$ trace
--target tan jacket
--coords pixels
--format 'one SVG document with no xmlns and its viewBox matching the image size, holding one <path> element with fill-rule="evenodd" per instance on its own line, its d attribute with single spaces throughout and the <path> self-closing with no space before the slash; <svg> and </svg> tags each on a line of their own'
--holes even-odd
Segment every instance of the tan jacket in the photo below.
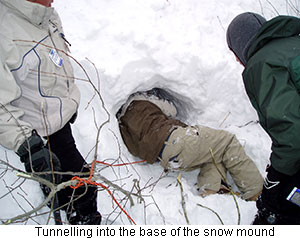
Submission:
<svg viewBox="0 0 300 238">
<path fill-rule="evenodd" d="M 132 101 L 128 107 L 124 115 L 119 118 L 119 125 L 121 134 L 125 144 L 131 154 L 145 160 L 149 163 L 153 163 L 157 161 L 163 146 L 170 133 L 174 129 L 178 126 L 182 126 L 185 127 L 186 125 L 179 121 L 170 117 L 166 116 L 158 106 L 148 101 L 141 100 L 139 101 Z"/>
<path fill-rule="evenodd" d="M 74 83 L 73 70 L 69 59 L 67 55 L 68 47 L 62 36 L 63 32 L 60 19 L 54 9 L 45 7 L 40 4 L 32 3 L 25 0 L 0 0 L 0 58 L 1 62 L 0 69 L 0 82 L 1 86 L 0 97 L 0 144 L 8 148 L 16 151 L 19 147 L 31 133 L 32 129 L 36 129 L 41 136 L 50 135 L 62 128 L 70 119 L 77 110 L 80 98 L 80 94 L 78 89 Z"/>
</svg>

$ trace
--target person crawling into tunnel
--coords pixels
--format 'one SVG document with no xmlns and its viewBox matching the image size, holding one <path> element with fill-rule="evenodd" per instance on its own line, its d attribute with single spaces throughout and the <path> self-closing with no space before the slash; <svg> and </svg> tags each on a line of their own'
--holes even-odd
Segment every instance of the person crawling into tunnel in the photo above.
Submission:
<svg viewBox="0 0 300 238">
<path fill-rule="evenodd" d="M 202 196 L 229 191 L 229 185 L 225 183 L 224 179 L 226 177 L 227 171 L 232 177 L 234 182 L 239 190 L 239 196 L 243 199 L 249 201 L 255 201 L 261 192 L 263 185 L 263 179 L 258 169 L 255 164 L 246 154 L 242 146 L 234 135 L 224 130 L 219 130 L 200 125 L 188 125 L 178 119 L 178 109 L 176 99 L 167 90 L 160 88 L 153 88 L 146 91 L 139 91 L 130 95 L 127 100 L 118 111 L 116 115 L 119 125 L 120 133 L 125 144 L 131 154 L 144 160 L 151 164 L 159 162 L 165 171 L 188 171 L 199 169 L 200 171 L 197 177 L 197 186 Z"/>
</svg>

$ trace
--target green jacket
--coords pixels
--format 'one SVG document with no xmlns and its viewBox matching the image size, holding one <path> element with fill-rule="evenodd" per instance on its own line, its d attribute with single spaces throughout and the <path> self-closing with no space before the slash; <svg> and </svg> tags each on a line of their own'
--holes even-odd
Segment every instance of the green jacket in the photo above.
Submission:
<svg viewBox="0 0 300 238">
<path fill-rule="evenodd" d="M 284 174 L 293 175 L 300 170 L 300 36 L 300 19 L 288 16 L 279 16 L 265 23 L 258 33 L 254 42 L 251 46 L 248 53 L 248 60 L 243 74 L 243 78 L 246 90 L 251 102 L 258 114 L 260 123 L 272 140 L 272 152 L 270 160 L 273 167 Z"/>
</svg>

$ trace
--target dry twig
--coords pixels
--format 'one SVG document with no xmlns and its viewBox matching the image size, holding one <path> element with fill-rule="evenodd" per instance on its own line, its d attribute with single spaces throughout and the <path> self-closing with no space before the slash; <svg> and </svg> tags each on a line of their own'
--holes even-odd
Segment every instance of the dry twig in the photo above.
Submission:
<svg viewBox="0 0 300 238">
<path fill-rule="evenodd" d="M 177 178 L 177 181 L 180 187 L 181 193 L 181 203 L 183 210 L 185 218 L 186 221 L 188 225 L 190 224 L 187 214 L 186 207 L 186 205 L 185 201 L 184 194 L 183 186 L 181 180 L 181 174 L 180 172 Z"/>
</svg>

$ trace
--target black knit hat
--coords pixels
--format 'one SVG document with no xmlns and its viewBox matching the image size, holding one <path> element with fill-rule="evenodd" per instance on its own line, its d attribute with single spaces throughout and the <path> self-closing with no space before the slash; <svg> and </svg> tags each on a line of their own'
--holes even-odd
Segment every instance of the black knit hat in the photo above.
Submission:
<svg viewBox="0 0 300 238">
<path fill-rule="evenodd" d="M 250 47 L 254 40 L 256 35 L 264 22 L 266 22 L 265 18 L 258 14 L 249 12 L 247 12 L 239 15 L 234 18 L 230 24 L 227 30 L 227 43 L 229 48 L 231 49 L 244 65 L 246 65 L 248 59 L 247 55 Z"/>
</svg>

